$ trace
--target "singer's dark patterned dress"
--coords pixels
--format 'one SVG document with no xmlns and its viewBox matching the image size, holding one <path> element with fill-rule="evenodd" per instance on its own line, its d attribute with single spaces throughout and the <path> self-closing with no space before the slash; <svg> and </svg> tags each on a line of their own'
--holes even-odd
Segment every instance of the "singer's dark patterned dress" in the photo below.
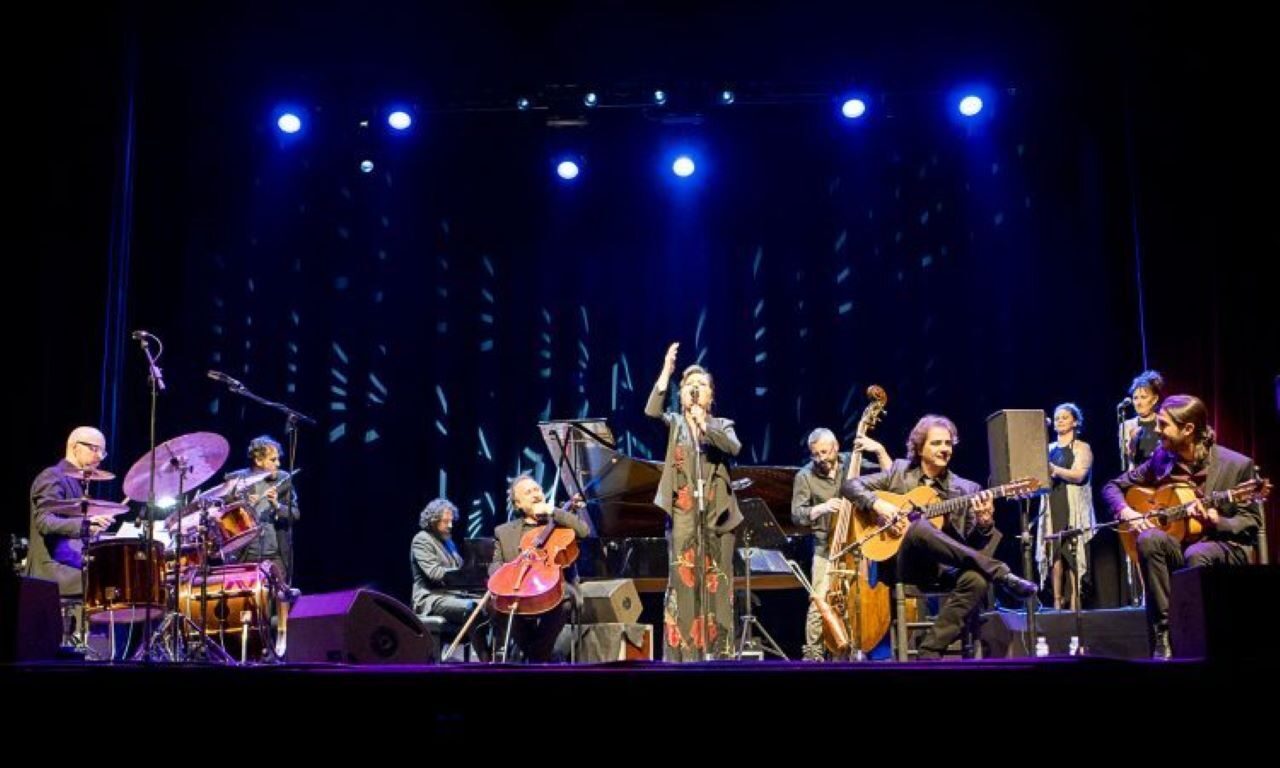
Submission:
<svg viewBox="0 0 1280 768">
<path fill-rule="evenodd" d="M 701 443 L 702 453 L 698 453 L 688 433 L 683 415 L 663 410 L 664 390 L 653 389 L 646 405 L 646 414 L 662 421 L 669 427 L 663 473 L 654 502 L 668 513 L 667 539 L 669 562 L 669 579 L 664 608 L 663 659 L 669 661 L 694 661 L 732 657 L 735 645 L 733 562 L 736 529 L 743 519 L 730 487 L 729 462 L 741 449 L 732 420 L 709 416 Z M 697 525 L 697 500 L 695 496 L 695 456 L 700 458 L 706 490 L 704 526 Z M 697 557 L 700 526 L 705 532 L 705 550 L 700 564 Z M 706 604 L 699 609 L 699 582 L 705 580 Z"/>
<path fill-rule="evenodd" d="M 700 661 L 710 655 L 715 658 L 727 658 L 732 655 L 734 642 L 733 563 L 735 536 L 733 532 L 717 533 L 712 526 L 717 513 L 708 510 L 702 569 L 696 567 L 698 547 L 697 506 L 693 491 L 695 474 L 692 460 L 696 457 L 702 460 L 704 477 L 710 477 L 711 468 L 705 454 L 694 454 L 685 434 L 675 447 L 673 460 L 677 481 L 667 533 L 669 565 L 669 579 L 664 608 L 664 659 L 670 661 Z M 698 577 L 705 578 L 707 604 L 700 613 L 697 606 L 699 598 Z M 706 509 L 715 510 L 715 486 L 707 490 Z"/>
</svg>

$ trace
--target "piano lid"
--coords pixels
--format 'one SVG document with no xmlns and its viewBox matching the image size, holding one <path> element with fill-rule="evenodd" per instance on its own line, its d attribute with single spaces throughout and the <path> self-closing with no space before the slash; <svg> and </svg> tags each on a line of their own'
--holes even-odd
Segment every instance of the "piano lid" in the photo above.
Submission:
<svg viewBox="0 0 1280 768">
<path fill-rule="evenodd" d="M 585 440 L 575 443 L 571 456 L 590 508 L 597 535 L 605 538 L 663 537 L 666 529 L 666 513 L 653 503 L 661 477 L 663 466 L 661 462 L 630 457 L 602 441 Z M 765 502 L 788 535 L 805 534 L 806 530 L 791 523 L 790 508 L 793 478 L 799 468 L 776 466 L 736 467 L 731 474 L 736 488 L 745 481 L 745 487 L 734 491 L 739 498 L 758 498 Z M 568 493 L 577 489 L 569 482 Z"/>
</svg>

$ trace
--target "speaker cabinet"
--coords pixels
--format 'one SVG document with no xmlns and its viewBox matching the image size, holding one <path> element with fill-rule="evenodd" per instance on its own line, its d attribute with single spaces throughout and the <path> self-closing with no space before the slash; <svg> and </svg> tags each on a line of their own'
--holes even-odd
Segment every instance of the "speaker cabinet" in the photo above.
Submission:
<svg viewBox="0 0 1280 768">
<path fill-rule="evenodd" d="M 291 662 L 327 662 L 353 664 L 424 664 L 437 660 L 439 651 L 437 643 L 409 607 L 386 595 L 366 588 L 348 591 L 301 596 L 293 607 L 289 619 L 286 659 Z"/>
</svg>

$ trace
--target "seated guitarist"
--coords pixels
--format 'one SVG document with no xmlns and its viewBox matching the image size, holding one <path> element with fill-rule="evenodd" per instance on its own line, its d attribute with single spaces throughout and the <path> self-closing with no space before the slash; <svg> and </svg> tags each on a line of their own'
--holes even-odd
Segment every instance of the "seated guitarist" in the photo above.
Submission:
<svg viewBox="0 0 1280 768">
<path fill-rule="evenodd" d="M 572 529 L 579 540 L 590 535 L 590 528 L 574 510 L 582 502 L 576 495 L 566 508 L 557 508 L 546 501 L 543 489 L 531 475 L 521 474 L 514 478 L 508 487 L 508 505 L 518 518 L 494 528 L 495 548 L 489 571 L 491 576 L 504 564 L 515 560 L 521 553 L 521 538 L 531 530 L 546 525 L 549 519 L 554 519 L 557 526 Z M 576 569 L 571 566 L 568 573 L 564 599 L 557 608 L 540 615 L 516 616 L 511 630 L 512 638 L 526 661 L 543 663 L 553 661 L 557 638 L 575 610 L 578 594 L 576 586 Z M 493 629 L 498 645 L 504 641 L 507 615 L 495 613 Z"/>
<path fill-rule="evenodd" d="M 1139 564 L 1143 577 L 1149 631 L 1155 658 L 1166 659 L 1171 656 L 1168 633 L 1168 613 L 1171 569 L 1217 564 L 1238 565 L 1247 563 L 1246 547 L 1254 543 L 1261 521 L 1257 505 L 1229 505 L 1221 509 L 1206 508 L 1198 500 L 1189 511 L 1190 518 L 1200 521 L 1205 529 L 1205 539 L 1183 550 L 1180 543 L 1151 521 L 1146 520 L 1126 503 L 1125 492 L 1137 485 L 1150 488 L 1177 483 L 1192 485 L 1201 495 L 1228 490 L 1255 477 L 1252 459 L 1216 444 L 1213 430 L 1208 424 L 1206 404 L 1192 395 L 1174 395 L 1164 399 L 1156 418 L 1161 444 L 1150 459 L 1110 482 L 1103 489 L 1103 498 L 1116 517 L 1134 521 L 1130 524 L 1138 531 L 1137 545 Z"/>
<path fill-rule="evenodd" d="M 955 425 L 946 417 L 926 414 L 913 428 L 907 440 L 907 459 L 894 461 L 888 470 L 846 482 L 841 492 L 860 512 L 877 515 L 885 525 L 901 513 L 894 504 L 876 496 L 875 491 L 905 494 L 922 485 L 932 486 L 943 500 L 977 494 L 969 508 L 946 519 L 942 531 L 923 518 L 910 523 L 901 515 L 894 527 L 894 534 L 903 538 L 898 557 L 898 579 L 927 589 L 939 583 L 952 588 L 932 628 L 923 636 L 918 649 L 918 659 L 936 659 L 959 635 L 966 621 L 977 610 L 990 582 L 997 582 L 1019 597 L 1029 597 L 1038 591 L 1034 583 L 1015 576 L 1007 565 L 992 557 L 1001 535 L 994 527 L 994 506 L 991 495 L 972 482 L 949 471 L 949 463 L 958 437 Z"/>
</svg>

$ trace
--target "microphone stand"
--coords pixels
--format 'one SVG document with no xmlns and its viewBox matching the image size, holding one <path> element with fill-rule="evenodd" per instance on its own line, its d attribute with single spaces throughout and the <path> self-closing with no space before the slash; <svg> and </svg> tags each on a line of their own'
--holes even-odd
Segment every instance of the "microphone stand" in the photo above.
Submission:
<svg viewBox="0 0 1280 768">
<path fill-rule="evenodd" d="M 1126 406 L 1132 401 L 1128 397 L 1117 405 L 1118 445 L 1121 469 L 1126 472 L 1133 469 L 1128 450 L 1128 441 L 1125 436 Z M 1134 606 L 1142 605 L 1142 595 L 1140 591 L 1135 590 L 1134 565 L 1128 556 L 1122 553 L 1122 557 L 1125 564 L 1124 573 L 1126 587 L 1129 593 L 1129 605 Z"/>
<path fill-rule="evenodd" d="M 1050 536 L 1057 539 L 1060 546 L 1072 545 L 1075 549 L 1076 566 L 1073 575 L 1073 602 L 1072 607 L 1077 645 L 1073 655 L 1086 655 L 1086 645 L 1083 630 L 1081 585 L 1082 581 L 1081 570 L 1084 561 L 1083 534 L 1095 528 L 1089 527 L 1081 528 L 1067 528 Z"/>
<path fill-rule="evenodd" d="M 684 414 L 685 427 L 694 450 L 693 456 L 697 518 L 697 536 L 694 572 L 697 579 L 697 590 L 695 597 L 696 620 L 701 620 L 703 624 L 704 660 L 713 660 L 709 642 L 710 632 L 705 611 L 708 600 L 706 584 L 706 572 L 705 568 L 707 547 L 706 534 L 706 509 L 704 492 L 702 436 L 698 434 L 686 410 Z M 698 388 L 691 389 L 690 402 L 697 402 Z M 733 588 L 731 579 L 729 588 Z"/>
<path fill-rule="evenodd" d="M 134 333 L 147 360 L 150 395 L 149 420 L 149 454 L 150 458 L 148 495 L 144 528 L 143 549 L 134 557 L 148 561 L 148 583 L 156 583 L 154 568 L 163 568 L 163 563 L 157 563 L 151 555 L 154 538 L 154 519 L 156 512 L 156 497 L 155 493 L 157 466 L 156 447 L 158 393 L 166 389 L 157 361 L 163 353 L 163 344 L 159 339 L 144 331 Z M 143 635 L 142 659 L 149 662 L 151 658 L 150 648 L 152 639 L 152 611 L 147 609 Z M 156 354 L 152 356 L 149 341 L 151 337 L 155 339 L 159 348 Z M 177 653 L 176 644 L 181 641 L 175 638 L 174 657 Z M 175 611 L 177 597 L 175 589 Z"/>
</svg>

